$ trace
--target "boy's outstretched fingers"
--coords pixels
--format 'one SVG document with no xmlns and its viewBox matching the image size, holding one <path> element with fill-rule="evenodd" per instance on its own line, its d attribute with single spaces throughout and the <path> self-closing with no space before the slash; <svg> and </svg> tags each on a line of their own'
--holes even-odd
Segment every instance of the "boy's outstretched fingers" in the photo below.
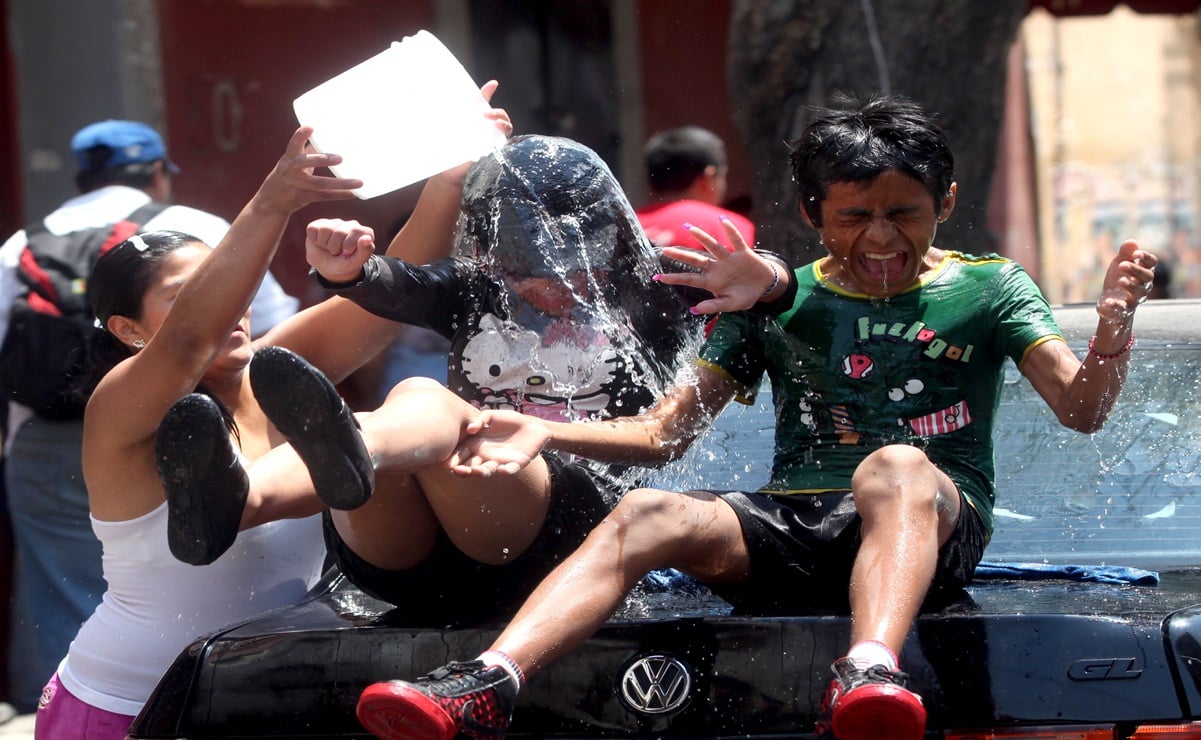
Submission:
<svg viewBox="0 0 1201 740">
<path fill-rule="evenodd" d="M 488 477 L 496 473 L 512 475 L 529 465 L 543 450 L 550 436 L 549 430 L 537 420 L 512 411 L 492 411 L 484 410 L 464 427 L 464 435 L 459 445 L 447 461 L 451 471 L 458 475 Z"/>
<path fill-rule="evenodd" d="M 652 276 L 654 280 L 671 285 L 682 285 L 707 291 L 715 297 L 697 303 L 690 311 L 694 314 L 711 314 L 726 311 L 744 310 L 754 305 L 785 276 L 778 267 L 748 248 L 739 236 L 740 248 L 730 251 L 719 245 L 714 249 L 709 247 L 709 243 L 702 240 L 711 256 L 705 256 L 698 251 L 673 247 L 664 249 L 664 255 L 692 268 L 693 272 L 662 273 Z M 694 228 L 692 233 L 699 238 L 705 232 Z"/>
</svg>

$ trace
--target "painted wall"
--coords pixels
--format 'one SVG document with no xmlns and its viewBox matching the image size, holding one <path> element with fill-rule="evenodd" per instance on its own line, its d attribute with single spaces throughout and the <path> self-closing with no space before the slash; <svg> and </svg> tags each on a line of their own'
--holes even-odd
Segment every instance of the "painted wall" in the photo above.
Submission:
<svg viewBox="0 0 1201 740">
<path fill-rule="evenodd" d="M 726 143 L 730 164 L 728 197 L 732 200 L 749 198 L 751 177 L 746 151 L 733 124 L 726 68 L 726 50 L 731 4 L 731 0 L 711 0 L 701 3 L 690 0 L 642 0 L 638 4 L 641 58 L 644 138 L 658 131 L 688 124 L 700 125 L 717 133 Z"/>
<path fill-rule="evenodd" d="M 21 211 L 20 223 L 42 215 L 76 192 L 73 180 L 75 166 L 70 156 L 69 141 L 74 132 L 90 122 L 107 118 L 136 118 L 161 128 L 161 99 L 157 87 L 157 30 L 152 18 L 139 11 L 148 0 L 19 0 L 7 3 L 7 53 L 12 55 L 12 100 L 17 123 L 20 186 L 5 188 L 5 193 L 22 193 L 23 203 L 5 203 L 5 211 Z"/>
<path fill-rule="evenodd" d="M 1201 196 L 1198 168 L 1201 163 L 1201 144 L 1197 18 L 1192 15 L 1142 15 L 1120 6 L 1107 16 L 1055 18 L 1040 10 L 1029 14 L 1024 27 L 1038 167 L 1044 289 L 1054 301 L 1095 301 L 1109 259 L 1122 241 L 1134 237 L 1172 262 L 1174 295 L 1201 297 L 1201 232 L 1196 215 Z"/>
<path fill-rule="evenodd" d="M 170 149 L 182 171 L 175 181 L 177 200 L 233 219 L 280 156 L 296 123 L 291 101 L 316 85 L 387 48 L 390 43 L 431 25 L 433 16 L 427 3 L 386 0 L 295 0 L 284 2 L 197 0 L 174 2 L 159 2 L 163 88 Z M 290 293 L 309 303 L 319 297 L 316 285 L 308 279 L 303 254 L 304 225 L 311 219 L 323 216 L 355 218 L 374 227 L 381 234 L 390 234 L 415 200 L 416 190 L 408 188 L 367 201 L 347 201 L 309 206 L 292 219 L 272 270 Z M 364 117 L 373 115 L 373 99 L 347 102 L 361 107 Z M 211 40 L 207 47 L 196 40 Z"/>
</svg>

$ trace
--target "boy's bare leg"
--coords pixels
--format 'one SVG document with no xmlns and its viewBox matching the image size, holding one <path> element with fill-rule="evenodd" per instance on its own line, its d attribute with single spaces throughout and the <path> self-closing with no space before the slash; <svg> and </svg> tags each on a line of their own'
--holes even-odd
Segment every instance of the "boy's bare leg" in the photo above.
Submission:
<svg viewBox="0 0 1201 740">
<path fill-rule="evenodd" d="M 613 513 L 594 529 L 582 546 L 543 581 L 495 643 L 477 662 L 449 664 L 416 682 L 392 681 L 371 684 L 361 695 L 355 712 L 362 723 L 377 736 L 386 738 L 456 737 L 470 725 L 472 732 L 502 735 L 508 726 L 520 681 L 585 640 L 611 615 L 634 584 L 652 568 L 674 567 L 709 581 L 734 580 L 748 575 L 749 560 L 737 514 L 714 494 L 702 492 L 679 493 L 642 489 L 627 493 Z"/>
<path fill-rule="evenodd" d="M 735 581 L 749 574 L 749 558 L 737 514 L 716 495 L 706 492 L 681 493 L 642 489 L 627 493 L 613 513 L 592 531 L 581 547 L 538 586 L 491 648 L 510 656 L 528 676 L 586 640 L 615 612 L 624 598 L 643 576 L 654 569 L 672 567 L 709 582 Z"/>
<path fill-rule="evenodd" d="M 860 549 L 854 565 L 850 587 L 852 618 L 852 645 L 867 640 L 879 641 L 898 655 L 934 577 L 940 545 L 949 538 L 958 519 L 960 507 L 958 490 L 950 479 L 929 461 L 921 451 L 905 445 L 894 445 L 873 453 L 859 467 L 853 480 L 855 504 L 862 520 Z"/>
</svg>

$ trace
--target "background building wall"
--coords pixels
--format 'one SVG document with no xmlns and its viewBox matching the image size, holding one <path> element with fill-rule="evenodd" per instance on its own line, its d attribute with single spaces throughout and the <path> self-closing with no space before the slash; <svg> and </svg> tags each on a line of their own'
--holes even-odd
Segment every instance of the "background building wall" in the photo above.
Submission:
<svg viewBox="0 0 1201 740">
<path fill-rule="evenodd" d="M 391 43 L 426 27 L 439 36 L 430 3 L 387 0 L 192 0 L 177 2 L 157 2 L 162 51 L 162 77 L 168 146 L 182 171 L 175 179 L 176 200 L 232 219 L 254 193 L 263 178 L 282 153 L 289 135 L 298 125 L 291 103 L 295 98 L 333 76 L 387 49 Z M 414 204 L 419 188 L 411 187 L 364 201 L 343 201 L 309 206 L 289 222 L 272 270 L 288 292 L 309 304 L 322 296 L 318 286 L 308 278 L 303 255 L 304 225 L 317 217 L 355 218 L 374 227 L 384 243 Z M 367 116 L 376 115 L 378 100 L 346 101 Z M 224 38 L 237 38 L 239 43 L 213 43 L 206 52 L 198 53 L 198 41 Z M 377 91 L 381 98 L 390 91 Z"/>
<path fill-rule="evenodd" d="M 1032 124 L 1037 150 L 1043 288 L 1052 300 L 1066 302 L 1095 300 L 1109 259 L 1123 239 L 1136 238 L 1172 263 L 1176 296 L 1201 296 L 1201 266 L 1198 259 L 1198 168 L 1201 158 L 1198 146 L 1198 27 L 1195 15 L 1143 15 L 1120 6 L 1108 15 L 1061 19 L 1036 10 L 1028 16 L 1023 31 L 1033 109 Z"/>
<path fill-rule="evenodd" d="M 119 117 L 134 118 L 162 127 L 163 111 L 157 53 L 157 29 L 151 0 L 12 0 L 7 4 L 8 48 L 12 62 L 12 91 L 17 128 L 18 156 L 23 209 L 7 201 L 4 210 L 19 214 L 19 223 L 45 212 L 75 192 L 72 180 L 74 169 L 67 144 L 74 131 L 94 120 Z"/>
<path fill-rule="evenodd" d="M 571 136 L 595 149 L 608 162 L 636 205 L 646 197 L 640 152 L 645 136 L 663 128 L 691 122 L 711 128 L 728 140 L 732 199 L 747 194 L 748 164 L 730 120 L 723 64 L 730 0 L 579 0 L 567 4 L 532 0 L 450 0 L 403 2 L 372 0 L 5 0 L 9 22 L 21 170 L 5 179 L 15 187 L 4 201 L 10 229 L 46 212 L 74 193 L 68 140 L 76 129 L 96 119 L 112 117 L 142 119 L 163 131 L 172 157 L 183 170 L 174 182 L 176 200 L 232 219 L 276 160 L 295 121 L 290 102 L 301 93 L 424 27 L 440 37 L 479 83 L 495 77 L 502 83 L 495 102 L 511 111 L 517 132 Z M 320 216 L 358 218 L 386 236 L 396 229 L 415 201 L 417 186 L 366 201 L 309 206 L 289 227 L 273 269 L 287 290 L 308 303 L 320 297 L 298 252 L 306 220 Z M 372 116 L 373 100 L 352 101 Z"/>
<path fill-rule="evenodd" d="M 6 27 L 3 63 L 7 157 L 0 190 L 0 219 L 8 232 L 74 193 L 67 140 L 74 131 L 91 120 L 108 117 L 141 118 L 161 128 L 183 172 L 176 182 L 178 199 L 233 218 L 276 158 L 293 125 L 292 98 L 409 33 L 427 27 L 448 45 L 479 83 L 493 76 L 502 81 L 496 102 L 512 111 L 518 132 L 572 135 L 602 153 L 637 205 L 646 197 L 639 152 L 647 134 L 689 122 L 712 128 L 727 140 L 732 198 L 744 206 L 753 172 L 732 123 L 724 54 L 732 0 L 581 0 L 569 4 L 506 0 L 503 13 L 492 0 L 2 0 Z M 1120 4 L 1105 16 L 1057 17 L 1035 8 L 1027 18 L 1011 74 L 1009 123 L 1004 131 L 989 221 L 1001 252 L 1024 263 L 1054 301 L 1091 300 L 1115 243 L 1130 235 L 1165 253 L 1175 268 L 1177 295 L 1201 295 L 1198 163 L 1198 24 L 1194 15 L 1141 15 Z M 389 234 L 415 201 L 415 187 L 370 201 L 311 207 L 292 224 L 274 268 L 288 290 L 308 301 L 318 298 L 294 246 L 307 219 L 321 214 L 356 217 Z M 373 102 L 360 101 L 369 116 Z"/>
</svg>

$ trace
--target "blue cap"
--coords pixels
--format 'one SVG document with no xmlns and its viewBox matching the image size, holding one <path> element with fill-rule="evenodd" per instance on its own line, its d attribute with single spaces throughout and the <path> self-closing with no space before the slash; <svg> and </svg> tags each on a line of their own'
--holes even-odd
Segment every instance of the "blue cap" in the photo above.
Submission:
<svg viewBox="0 0 1201 740">
<path fill-rule="evenodd" d="M 155 130 L 144 123 L 122 120 L 108 120 L 88 125 L 75 134 L 71 145 L 80 171 L 92 171 L 119 167 L 130 164 L 149 163 L 161 160 L 170 172 L 177 173 L 179 168 L 168 159 L 163 140 Z M 106 161 L 97 162 L 87 151 L 98 146 L 105 146 L 113 151 Z"/>
</svg>

